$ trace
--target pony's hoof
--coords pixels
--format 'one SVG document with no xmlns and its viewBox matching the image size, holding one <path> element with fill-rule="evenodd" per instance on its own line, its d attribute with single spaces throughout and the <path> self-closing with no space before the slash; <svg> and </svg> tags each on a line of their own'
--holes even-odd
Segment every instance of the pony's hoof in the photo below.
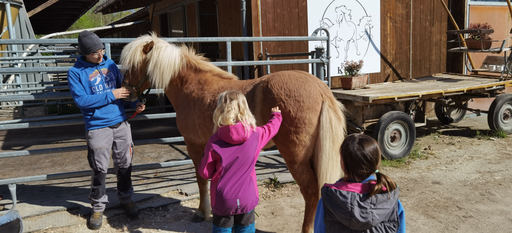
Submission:
<svg viewBox="0 0 512 233">
<path fill-rule="evenodd" d="M 197 215 L 193 215 L 195 216 L 189 221 L 196 223 L 198 223 L 204 221 L 205 218 Z"/>
</svg>

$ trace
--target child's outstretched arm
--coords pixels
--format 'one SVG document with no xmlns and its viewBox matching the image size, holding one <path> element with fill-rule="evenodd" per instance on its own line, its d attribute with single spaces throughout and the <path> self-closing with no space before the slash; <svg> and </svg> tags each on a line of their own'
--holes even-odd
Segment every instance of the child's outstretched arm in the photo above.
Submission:
<svg viewBox="0 0 512 233">
<path fill-rule="evenodd" d="M 261 131 L 260 138 L 260 142 L 259 149 L 263 148 L 277 133 L 279 130 L 282 120 L 281 110 L 276 106 L 271 109 L 271 114 L 269 122 L 265 125 L 260 127 L 258 127 Z"/>
</svg>

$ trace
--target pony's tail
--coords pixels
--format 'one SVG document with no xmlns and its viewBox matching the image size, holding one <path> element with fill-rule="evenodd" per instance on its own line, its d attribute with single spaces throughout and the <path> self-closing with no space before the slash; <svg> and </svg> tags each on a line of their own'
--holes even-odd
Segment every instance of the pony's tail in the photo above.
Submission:
<svg viewBox="0 0 512 233">
<path fill-rule="evenodd" d="M 334 183 L 342 177 L 342 171 L 340 163 L 340 148 L 346 134 L 346 121 L 344 113 L 344 108 L 342 104 L 333 98 L 328 98 L 322 102 L 321 111 L 319 121 L 319 131 L 315 148 L 315 168 L 319 186 L 320 189 L 325 183 Z"/>
</svg>

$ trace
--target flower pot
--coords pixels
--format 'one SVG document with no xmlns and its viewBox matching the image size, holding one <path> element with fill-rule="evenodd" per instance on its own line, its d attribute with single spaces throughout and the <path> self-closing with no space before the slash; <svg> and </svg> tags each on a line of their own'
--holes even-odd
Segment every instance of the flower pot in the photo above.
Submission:
<svg viewBox="0 0 512 233">
<path fill-rule="evenodd" d="M 368 75 L 359 75 L 361 76 L 349 77 L 340 76 L 336 77 L 331 77 L 331 88 L 342 88 L 346 90 L 351 90 L 363 88 L 368 82 Z"/>
<path fill-rule="evenodd" d="M 488 40 L 477 40 L 469 38 L 465 40 L 468 49 L 478 49 L 476 50 L 489 49 L 492 45 L 492 41 Z"/>
</svg>

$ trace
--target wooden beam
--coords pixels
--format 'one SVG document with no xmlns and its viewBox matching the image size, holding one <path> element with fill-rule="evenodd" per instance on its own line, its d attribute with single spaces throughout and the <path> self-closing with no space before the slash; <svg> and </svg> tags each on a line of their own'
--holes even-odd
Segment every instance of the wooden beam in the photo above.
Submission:
<svg viewBox="0 0 512 233">
<path fill-rule="evenodd" d="M 510 0 L 507 0 L 507 4 L 509 9 L 509 11 L 512 17 L 512 6 Z"/>
<path fill-rule="evenodd" d="M 45 9 L 50 6 L 59 1 L 60 0 L 49 0 L 39 6 L 33 9 L 29 12 L 27 13 L 29 18 L 34 15 Z"/>
<path fill-rule="evenodd" d="M 447 13 L 450 18 L 451 21 L 456 30 L 460 30 L 460 29 L 457 24 L 451 13 L 448 8 L 444 1 L 445 0 L 440 0 L 444 7 Z M 468 53 L 466 53 L 467 56 L 472 68 L 476 68 L 474 65 L 471 55 Z M 465 40 L 462 34 L 459 34 L 459 38 L 460 38 L 462 42 L 464 47 L 467 47 Z"/>
</svg>

